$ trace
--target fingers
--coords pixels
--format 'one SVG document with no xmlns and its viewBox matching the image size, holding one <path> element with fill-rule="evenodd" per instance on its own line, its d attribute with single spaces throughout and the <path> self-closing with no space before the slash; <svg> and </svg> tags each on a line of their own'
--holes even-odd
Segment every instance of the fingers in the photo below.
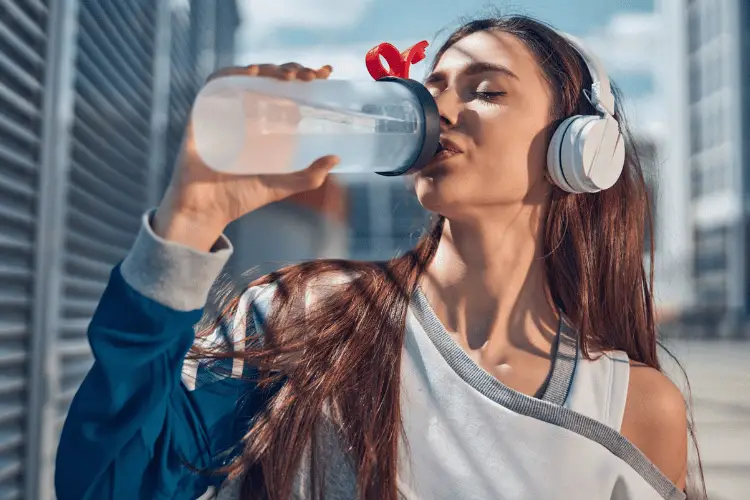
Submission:
<svg viewBox="0 0 750 500">
<path fill-rule="evenodd" d="M 329 155 L 317 159 L 307 168 L 299 172 L 300 176 L 300 186 L 297 188 L 301 191 L 305 191 L 315 189 L 321 186 L 330 172 L 340 161 L 338 157 L 333 155 Z"/>
<path fill-rule="evenodd" d="M 318 159 L 305 169 L 291 174 L 285 174 L 273 176 L 274 178 L 269 184 L 273 190 L 275 199 L 283 199 L 298 193 L 305 192 L 319 188 L 325 181 L 329 173 L 340 161 L 338 157 L 334 156 L 326 156 Z"/>
<path fill-rule="evenodd" d="M 325 65 L 316 71 L 316 77 L 319 79 L 327 79 L 333 71 L 333 67 L 330 65 Z"/>
<path fill-rule="evenodd" d="M 308 167 L 301 172 L 325 172 L 329 171 L 334 167 L 340 162 L 340 158 L 334 155 L 329 155 L 317 159 Z"/>
<path fill-rule="evenodd" d="M 208 77 L 207 81 L 211 81 L 217 78 L 228 76 L 240 75 L 245 76 L 257 76 L 275 78 L 282 80 L 296 80 L 309 81 L 317 79 L 327 79 L 333 70 L 332 66 L 326 65 L 316 70 L 311 68 L 304 67 L 298 63 L 291 62 L 280 65 L 268 64 L 256 64 L 243 67 L 230 67 L 221 69 L 212 74 Z"/>
<path fill-rule="evenodd" d="M 237 75 L 249 75 L 247 68 L 243 67 L 229 67 L 220 69 L 208 76 L 207 82 L 223 77 Z"/>
</svg>

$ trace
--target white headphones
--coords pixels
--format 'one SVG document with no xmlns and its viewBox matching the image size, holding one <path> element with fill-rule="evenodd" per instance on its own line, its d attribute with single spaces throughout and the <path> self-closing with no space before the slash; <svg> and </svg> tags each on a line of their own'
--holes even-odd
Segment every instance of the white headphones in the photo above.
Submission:
<svg viewBox="0 0 750 500">
<path fill-rule="evenodd" d="M 586 63 L 593 82 L 591 92 L 584 91 L 591 104 L 597 109 L 599 115 L 575 115 L 562 122 L 556 130 L 550 142 L 547 157 L 548 172 L 553 182 L 563 190 L 573 193 L 593 193 L 610 188 L 619 178 L 623 170 L 625 159 L 625 148 L 618 122 L 614 119 L 615 101 L 607 74 L 599 61 L 592 53 L 585 49 L 581 42 L 567 34 L 562 34 L 578 52 Z"/>
</svg>

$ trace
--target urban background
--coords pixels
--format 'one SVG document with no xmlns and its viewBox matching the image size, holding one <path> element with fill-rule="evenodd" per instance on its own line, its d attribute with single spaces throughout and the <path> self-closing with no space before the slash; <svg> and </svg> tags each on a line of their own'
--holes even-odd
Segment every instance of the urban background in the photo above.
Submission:
<svg viewBox="0 0 750 500">
<path fill-rule="evenodd" d="M 461 16 L 477 14 L 486 3 L 444 0 L 403 2 L 387 0 L 0 0 L 0 499 L 54 499 L 52 480 L 57 438 L 70 401 L 91 363 L 85 330 L 113 265 L 124 256 L 135 236 L 143 212 L 157 203 L 169 178 L 193 98 L 207 76 L 217 68 L 233 64 L 298 61 L 308 65 L 334 64 L 336 78 L 368 78 L 364 65 L 364 52 L 384 40 L 404 47 L 422 39 L 435 40 Z M 511 10 L 534 14 L 589 41 L 628 95 L 641 148 L 654 166 L 650 178 L 655 209 L 656 289 L 663 340 L 687 369 L 710 499 L 750 500 L 750 235 L 750 3 L 746 0 L 530 0 L 514 4 Z M 249 267 L 268 272 L 285 263 L 318 257 L 385 259 L 412 246 L 427 218 L 404 180 L 336 175 L 317 191 L 256 211 L 228 228 L 237 249 L 227 271 L 237 281 Z M 687 387 L 673 363 L 667 367 L 681 386 Z"/>
</svg>

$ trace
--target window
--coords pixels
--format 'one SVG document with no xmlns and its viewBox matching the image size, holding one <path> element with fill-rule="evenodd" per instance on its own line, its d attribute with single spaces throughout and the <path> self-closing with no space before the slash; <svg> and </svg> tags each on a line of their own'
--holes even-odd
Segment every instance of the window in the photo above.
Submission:
<svg viewBox="0 0 750 500">
<path fill-rule="evenodd" d="M 715 145 L 719 146 L 725 142 L 725 136 L 724 123 L 727 117 L 725 113 L 725 104 L 723 100 L 718 102 L 716 112 L 715 135 Z"/>
<path fill-rule="evenodd" d="M 698 102 L 700 98 L 699 91 L 699 84 L 700 74 L 697 65 L 693 62 L 689 62 L 690 68 L 689 72 L 690 74 L 689 86 L 690 98 L 690 102 L 693 103 Z"/>
<path fill-rule="evenodd" d="M 696 51 L 699 45 L 699 27 L 698 22 L 699 22 L 695 6 L 689 9 L 688 18 L 688 30 L 687 34 L 688 42 L 689 53 L 692 53 Z"/>
<path fill-rule="evenodd" d="M 691 115 L 690 127 L 691 131 L 691 150 L 694 154 L 701 151 L 701 132 L 702 126 L 700 114 L 694 108 Z"/>
<path fill-rule="evenodd" d="M 723 306 L 726 301 L 726 277 L 727 267 L 726 228 L 722 227 L 707 229 L 700 229 L 696 231 L 695 236 L 694 274 L 696 279 L 696 291 L 702 306 Z"/>
<path fill-rule="evenodd" d="M 705 64 L 705 60 L 701 61 L 699 68 L 700 74 L 699 82 L 700 80 L 700 95 L 701 99 L 705 98 L 706 96 L 710 95 L 711 91 L 711 76 L 706 63 Z"/>
<path fill-rule="evenodd" d="M 697 161 L 694 157 L 690 163 L 690 177 L 691 199 L 699 198 L 700 194 L 700 187 L 701 177 L 700 172 L 696 165 Z"/>
</svg>

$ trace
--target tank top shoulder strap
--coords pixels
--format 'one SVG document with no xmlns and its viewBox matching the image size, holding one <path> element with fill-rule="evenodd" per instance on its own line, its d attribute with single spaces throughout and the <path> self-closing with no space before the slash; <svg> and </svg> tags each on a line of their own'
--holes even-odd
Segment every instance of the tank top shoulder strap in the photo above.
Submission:
<svg viewBox="0 0 750 500">
<path fill-rule="evenodd" d="M 628 355 L 624 351 L 616 350 L 605 354 L 609 359 L 612 366 L 611 371 L 612 375 L 610 383 L 611 386 L 609 403 L 607 411 L 607 424 L 619 432 L 621 428 L 626 404 L 629 385 L 630 363 Z"/>
<path fill-rule="evenodd" d="M 591 353 L 592 359 L 584 358 L 579 347 L 575 367 L 575 371 L 572 378 L 570 389 L 565 400 L 564 407 L 594 419 L 620 432 L 627 398 L 630 368 L 629 359 L 624 351 L 615 350 L 598 353 Z"/>
</svg>

